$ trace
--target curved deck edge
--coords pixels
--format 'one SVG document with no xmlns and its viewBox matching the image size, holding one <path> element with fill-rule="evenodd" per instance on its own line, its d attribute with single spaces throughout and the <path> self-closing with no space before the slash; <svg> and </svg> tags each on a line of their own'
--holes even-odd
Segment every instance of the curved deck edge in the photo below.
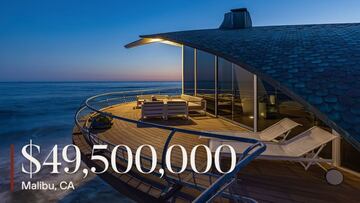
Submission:
<svg viewBox="0 0 360 203">
<path fill-rule="evenodd" d="M 138 202 L 159 202 L 159 199 L 152 196 L 135 188 L 130 186 L 129 184 L 124 181 L 123 181 L 107 170 L 105 173 L 97 175 L 107 183 L 111 185 L 114 189 L 118 191 L 122 194 L 131 199 Z M 89 168 L 92 167 L 102 168 L 102 166 L 97 164 L 89 159 L 89 155 L 91 154 L 91 150 L 90 146 L 82 135 L 82 134 L 75 131 L 78 131 L 75 126 L 73 133 L 72 134 L 72 142 L 80 148 L 82 162 L 83 161 Z M 129 180 L 133 177 L 127 174 L 126 175 L 128 176 L 128 180 Z"/>
</svg>

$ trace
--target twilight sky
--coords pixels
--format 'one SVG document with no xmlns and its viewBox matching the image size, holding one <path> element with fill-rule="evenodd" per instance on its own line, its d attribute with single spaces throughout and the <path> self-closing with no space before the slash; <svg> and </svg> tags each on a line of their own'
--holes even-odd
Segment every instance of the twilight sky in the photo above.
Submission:
<svg viewBox="0 0 360 203">
<path fill-rule="evenodd" d="M 181 80 L 181 48 L 160 44 L 149 45 L 127 50 L 123 47 L 126 43 L 136 40 L 138 35 L 172 31 L 209 28 L 217 28 L 223 20 L 223 14 L 233 8 L 247 7 L 250 12 L 254 25 L 273 25 L 354 22 L 360 22 L 360 0 L 341 1 L 337 0 L 204 0 L 163 0 L 153 1 L 143 0 L 83 1 L 65 0 L 53 1 L 1 0 L 0 5 L 0 81 L 116 81 L 127 80 L 168 81 Z"/>
</svg>

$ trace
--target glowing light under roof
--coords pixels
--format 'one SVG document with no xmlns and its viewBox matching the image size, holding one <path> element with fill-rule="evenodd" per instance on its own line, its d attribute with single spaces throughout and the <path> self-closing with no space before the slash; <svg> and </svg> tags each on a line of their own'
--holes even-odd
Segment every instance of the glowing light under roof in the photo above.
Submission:
<svg viewBox="0 0 360 203">
<path fill-rule="evenodd" d="M 127 48 L 131 48 L 148 44 L 153 43 L 159 43 L 168 44 L 168 45 L 181 47 L 182 45 L 178 43 L 172 41 L 166 40 L 159 38 L 143 38 L 136 41 L 130 43 L 124 46 Z"/>
</svg>

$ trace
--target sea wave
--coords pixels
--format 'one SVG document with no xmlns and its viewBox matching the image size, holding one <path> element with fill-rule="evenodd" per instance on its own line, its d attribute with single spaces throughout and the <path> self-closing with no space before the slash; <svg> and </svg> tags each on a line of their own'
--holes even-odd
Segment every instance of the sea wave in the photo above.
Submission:
<svg viewBox="0 0 360 203">
<path fill-rule="evenodd" d="M 69 181 L 73 181 L 77 189 L 74 191 L 25 191 L 20 189 L 20 182 L 30 179 L 28 175 L 21 172 L 21 167 L 24 163 L 27 167 L 28 161 L 21 154 L 21 148 L 28 143 L 31 138 L 34 143 L 41 146 L 41 153 L 33 155 L 40 160 L 44 160 L 47 155 L 55 144 L 59 145 L 59 151 L 67 144 L 71 144 L 71 134 L 74 123 L 73 117 L 76 110 L 83 101 L 87 98 L 94 95 L 107 92 L 118 92 L 138 89 L 142 90 L 146 89 L 176 87 L 180 88 L 181 84 L 177 82 L 98 82 L 70 82 L 60 83 L 0 83 L 0 89 L 2 93 L 2 97 L 0 97 L 0 117 L 2 118 L 0 124 L 0 174 L 10 174 L 9 167 L 10 163 L 9 159 L 4 157 L 9 157 L 9 148 L 10 144 L 15 144 L 15 191 L 11 193 L 8 191 L 10 179 L 8 175 L 0 175 L 0 202 L 62 202 L 66 203 L 71 202 L 102 202 L 106 201 L 113 202 L 130 202 L 130 200 L 109 186 L 99 178 L 92 175 L 83 180 L 81 172 L 73 175 L 69 175 L 62 173 L 58 175 L 54 175 L 50 174 L 49 168 L 45 168 L 35 175 L 32 181 L 41 180 L 41 181 L 58 183 L 63 180 Z M 87 167 L 83 164 L 81 168 Z"/>
</svg>

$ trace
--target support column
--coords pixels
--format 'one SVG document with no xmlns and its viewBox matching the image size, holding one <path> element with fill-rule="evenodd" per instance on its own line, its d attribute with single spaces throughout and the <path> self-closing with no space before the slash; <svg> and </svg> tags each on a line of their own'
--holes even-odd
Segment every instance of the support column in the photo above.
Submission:
<svg viewBox="0 0 360 203">
<path fill-rule="evenodd" d="M 254 108 L 253 117 L 254 117 L 253 120 L 254 121 L 253 126 L 254 130 L 252 131 L 257 132 L 258 126 L 258 106 L 257 91 L 258 91 L 257 84 L 257 75 L 254 74 L 254 79 L 253 77 L 254 83 L 254 96 L 253 94 L 254 100 L 254 106 L 253 110 Z"/>
<path fill-rule="evenodd" d="M 218 56 L 215 56 L 215 115 L 217 118 L 218 114 Z"/>
<path fill-rule="evenodd" d="M 197 96 L 197 49 L 194 49 L 194 96 Z"/>
<path fill-rule="evenodd" d="M 231 74 L 231 83 L 232 99 L 231 97 L 232 101 L 231 104 L 232 105 L 231 110 L 231 120 L 234 120 L 234 104 L 235 100 L 234 99 L 235 95 L 234 84 L 234 65 L 232 62 L 231 69 L 232 69 L 231 72 L 232 76 Z"/>
<path fill-rule="evenodd" d="M 341 165 L 341 138 L 339 134 L 333 128 L 332 133 L 337 136 L 332 142 L 332 157 L 333 163 L 335 167 L 340 167 Z"/>
<path fill-rule="evenodd" d="M 182 50 L 182 55 L 181 59 L 182 67 L 182 87 L 181 94 L 184 94 L 184 86 L 185 88 L 184 83 L 184 67 L 185 69 L 184 64 L 184 45 L 181 46 Z"/>
</svg>

